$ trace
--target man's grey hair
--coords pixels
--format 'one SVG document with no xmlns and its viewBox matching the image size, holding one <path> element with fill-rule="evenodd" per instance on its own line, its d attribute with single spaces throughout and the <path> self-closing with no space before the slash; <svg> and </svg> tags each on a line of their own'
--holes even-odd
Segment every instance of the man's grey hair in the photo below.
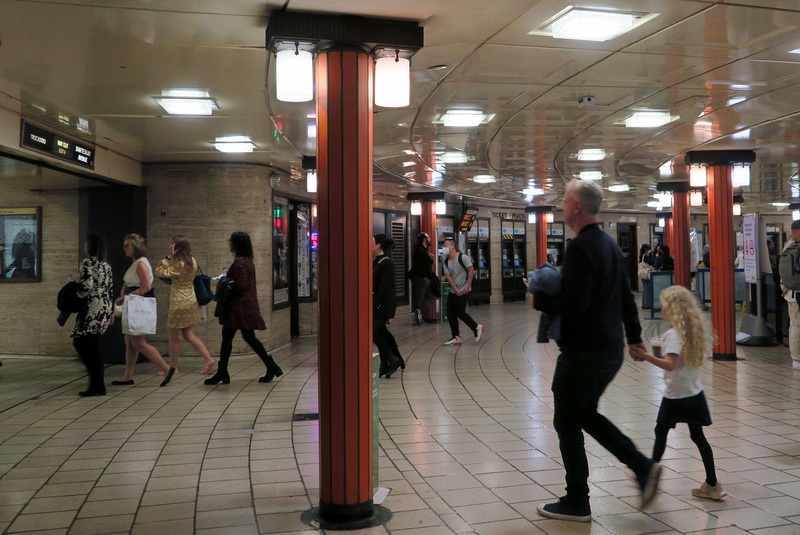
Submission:
<svg viewBox="0 0 800 535">
<path fill-rule="evenodd" d="M 600 185 L 593 181 L 575 179 L 568 182 L 566 187 L 565 196 L 571 192 L 573 192 L 577 199 L 581 204 L 582 209 L 588 214 L 595 215 L 599 212 L 603 199 L 603 191 Z"/>
</svg>

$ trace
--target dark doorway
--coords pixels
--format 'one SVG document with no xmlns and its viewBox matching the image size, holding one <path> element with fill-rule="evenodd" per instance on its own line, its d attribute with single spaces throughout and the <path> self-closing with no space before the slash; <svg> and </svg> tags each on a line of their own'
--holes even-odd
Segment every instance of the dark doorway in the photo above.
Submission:
<svg viewBox="0 0 800 535">
<path fill-rule="evenodd" d="M 639 282 L 637 273 L 638 263 L 637 223 L 617 223 L 617 241 L 623 253 L 625 269 L 631 288 L 635 291 L 639 291 Z"/>
<path fill-rule="evenodd" d="M 130 233 L 136 233 L 146 237 L 146 229 L 147 201 L 145 188 L 132 186 L 117 186 L 113 187 L 91 188 L 81 190 L 79 213 L 79 247 L 81 260 L 85 257 L 83 246 L 89 234 L 99 234 L 105 237 L 108 253 L 108 261 L 112 269 L 113 277 L 113 298 L 119 297 L 123 283 L 123 277 L 131 262 L 124 254 L 122 246 L 126 235 Z M 101 351 L 105 363 L 125 363 L 125 349 L 123 336 L 121 330 L 121 322 L 116 321 L 101 338 Z"/>
</svg>

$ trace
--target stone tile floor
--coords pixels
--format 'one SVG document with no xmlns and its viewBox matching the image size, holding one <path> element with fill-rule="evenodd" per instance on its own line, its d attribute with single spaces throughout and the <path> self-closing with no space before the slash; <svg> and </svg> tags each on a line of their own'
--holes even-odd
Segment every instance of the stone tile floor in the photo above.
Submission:
<svg viewBox="0 0 800 535">
<path fill-rule="evenodd" d="M 694 533 L 783 535 L 800 533 L 800 370 L 793 370 L 786 347 L 740 348 L 738 362 L 706 362 L 701 375 L 715 424 L 706 430 L 715 454 L 719 478 L 729 494 L 721 503 L 692 498 L 691 491 L 705 477 L 698 453 L 683 425 L 671 433 L 665 457 L 661 493 L 645 511 L 637 510 L 638 492 L 626 479 L 619 462 L 587 436 L 593 521 L 584 525 L 539 518 L 535 506 L 563 494 L 563 471 L 552 419 L 550 383 L 557 355 L 556 345 L 535 343 L 538 314 L 523 302 L 473 307 L 470 313 L 488 328 L 480 345 L 467 336 L 462 347 L 442 347 L 450 332 L 444 325 L 412 326 L 410 315 L 395 319 L 390 326 L 407 361 L 407 369 L 380 383 L 380 482 L 391 490 L 383 505 L 394 513 L 387 525 L 359 532 L 364 534 L 443 535 L 452 533 L 511 534 L 665 534 Z M 263 365 L 251 353 L 232 358 L 232 384 L 206 387 L 200 358 L 184 357 L 174 383 L 163 389 L 152 365 L 140 363 L 133 388 L 109 386 L 107 397 L 78 398 L 86 383 L 81 364 L 72 357 L 1 356 L 0 381 L 0 533 L 180 535 L 184 534 L 317 533 L 299 520 L 302 512 L 318 504 L 318 448 L 317 421 L 293 421 L 293 414 L 317 412 L 316 339 L 309 336 L 273 352 L 286 374 L 271 384 L 258 384 Z M 628 361 L 605 394 L 600 408 L 649 454 L 663 382 L 657 367 Z M 642 320 L 647 337 L 667 328 L 663 322 Z M 107 383 L 121 372 L 118 365 L 106 368 Z"/>
</svg>

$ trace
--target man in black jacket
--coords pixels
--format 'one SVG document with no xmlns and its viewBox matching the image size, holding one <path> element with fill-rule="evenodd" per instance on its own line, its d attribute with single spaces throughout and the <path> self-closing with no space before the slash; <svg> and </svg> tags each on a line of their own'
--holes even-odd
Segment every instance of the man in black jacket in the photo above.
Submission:
<svg viewBox="0 0 800 535">
<path fill-rule="evenodd" d="M 623 363 L 626 337 L 631 355 L 637 361 L 644 350 L 637 308 L 627 281 L 621 251 L 616 243 L 599 225 L 596 217 L 603 198 L 602 188 L 594 182 L 574 179 L 567 186 L 563 207 L 565 223 L 577 234 L 567 249 L 562 267 L 562 292 L 554 297 L 536 293 L 533 300 L 536 309 L 561 318 L 561 338 L 558 342 L 560 351 L 553 379 L 552 389 L 554 396 L 554 427 L 558 434 L 559 444 L 566 473 L 566 494 L 558 502 L 540 505 L 537 509 L 542 516 L 572 521 L 590 521 L 588 466 L 584 444 L 584 430 L 634 472 L 642 494 L 642 507 L 646 506 L 655 494 L 662 467 L 638 451 L 632 441 L 611 422 L 596 411 L 600 397 Z"/>
<path fill-rule="evenodd" d="M 412 288 L 412 309 L 414 316 L 414 322 L 417 326 L 426 324 L 422 317 L 423 312 L 435 298 L 430 283 L 430 278 L 432 274 L 433 256 L 428 249 L 432 243 L 427 233 L 422 232 L 417 236 L 417 244 L 414 248 L 412 255 L 412 266 L 410 272 L 410 277 Z"/>
</svg>

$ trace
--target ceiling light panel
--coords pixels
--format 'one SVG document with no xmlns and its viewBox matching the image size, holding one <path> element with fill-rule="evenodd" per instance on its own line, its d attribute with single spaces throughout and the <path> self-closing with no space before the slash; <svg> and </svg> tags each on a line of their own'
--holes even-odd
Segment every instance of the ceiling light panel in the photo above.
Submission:
<svg viewBox="0 0 800 535">
<path fill-rule="evenodd" d="M 674 120 L 668 111 L 653 111 L 641 111 L 633 113 L 631 116 L 624 120 L 625 126 L 631 128 L 653 128 L 662 126 Z"/>
<path fill-rule="evenodd" d="M 587 148 L 583 149 L 579 149 L 577 157 L 579 161 L 600 161 L 604 159 L 606 155 L 605 149 L 600 148 Z"/>
<path fill-rule="evenodd" d="M 625 33 L 657 17 L 659 13 L 652 13 L 605 9 L 594 9 L 569 6 L 540 27 L 528 32 L 529 35 L 542 35 L 551 36 L 558 39 L 568 39 L 594 41 L 607 41 Z"/>
<path fill-rule="evenodd" d="M 449 110 L 440 116 L 439 120 L 445 127 L 475 127 L 489 122 L 494 116 L 485 114 L 479 110 L 471 110 L 461 109 L 459 110 Z"/>
</svg>

